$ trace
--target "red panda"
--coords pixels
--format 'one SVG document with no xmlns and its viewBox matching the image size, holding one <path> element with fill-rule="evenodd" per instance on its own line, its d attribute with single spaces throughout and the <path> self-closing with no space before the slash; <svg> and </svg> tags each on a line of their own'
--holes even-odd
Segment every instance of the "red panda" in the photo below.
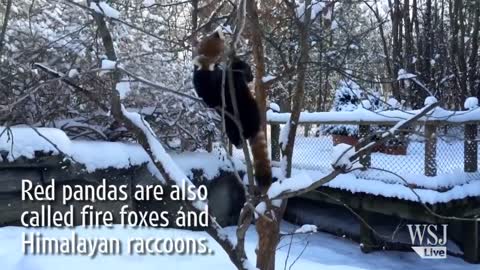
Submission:
<svg viewBox="0 0 480 270">
<path fill-rule="evenodd" d="M 213 71 L 214 66 L 220 59 L 224 51 L 224 42 L 225 38 L 221 29 L 217 29 L 216 31 L 203 39 L 199 44 L 197 50 L 198 56 L 194 60 L 194 64 L 201 70 L 208 70 Z"/>
<path fill-rule="evenodd" d="M 194 60 L 195 69 L 193 76 L 194 87 L 197 93 L 205 102 L 209 107 L 214 108 L 221 114 L 222 101 L 221 97 L 223 88 L 222 85 L 225 86 L 225 109 L 228 113 L 225 118 L 226 133 L 230 141 L 237 147 L 241 147 L 242 142 L 239 129 L 236 123 L 227 115 L 234 115 L 234 110 L 232 100 L 230 93 L 230 86 L 229 81 L 232 79 L 239 113 L 238 118 L 242 127 L 242 136 L 249 141 L 253 155 L 256 180 L 261 192 L 265 192 L 271 184 L 272 180 L 270 161 L 268 155 L 268 149 L 265 134 L 261 128 L 260 115 L 260 110 L 247 84 L 253 80 L 253 75 L 250 66 L 239 58 L 234 57 L 230 67 L 232 71 L 225 74 L 225 83 L 223 84 L 223 70 L 216 63 L 223 52 L 223 47 L 218 44 L 219 40 L 223 41 L 219 35 L 214 34 L 208 37 L 200 43 L 199 54 Z M 201 53 L 207 53 L 207 55 Z"/>
</svg>

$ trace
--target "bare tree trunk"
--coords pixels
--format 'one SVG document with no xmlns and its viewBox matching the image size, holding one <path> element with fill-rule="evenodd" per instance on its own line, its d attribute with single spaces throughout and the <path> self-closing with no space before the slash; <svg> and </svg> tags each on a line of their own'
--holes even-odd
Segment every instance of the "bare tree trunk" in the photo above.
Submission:
<svg viewBox="0 0 480 270">
<path fill-rule="evenodd" d="M 266 111 L 267 93 L 266 84 L 262 82 L 265 75 L 265 63 L 264 48 L 261 29 L 256 2 L 255 0 L 247 0 L 247 10 L 249 26 L 249 32 L 252 43 L 253 57 L 255 65 L 255 90 L 256 100 L 259 107 L 261 119 L 262 128 L 266 135 Z"/>
<path fill-rule="evenodd" d="M 379 24 L 379 31 L 382 44 L 383 52 L 385 56 L 385 67 L 386 69 L 387 77 L 393 80 L 395 80 L 395 79 L 397 75 L 394 73 L 390 56 L 389 48 L 383 25 L 383 22 L 381 16 L 380 16 L 377 2 L 375 0 L 375 8 L 367 4 L 372 12 L 373 12 L 378 24 Z M 389 84 L 392 92 L 398 94 L 398 92 L 393 90 L 396 88 L 395 84 L 397 83 L 393 82 Z M 395 96 L 395 98 L 399 99 L 400 97 L 399 96 Z"/>
<path fill-rule="evenodd" d="M 477 85 L 476 81 L 478 78 L 478 61 L 479 45 L 480 39 L 479 41 L 480 29 L 480 1 L 475 1 L 474 5 L 473 18 L 472 44 L 469 60 L 469 73 L 468 78 L 469 82 L 470 92 L 472 96 L 479 96 L 479 90 L 475 90 L 476 85 Z"/>
<path fill-rule="evenodd" d="M 459 22 L 459 33 L 460 35 L 457 40 L 458 44 L 458 57 L 457 61 L 459 72 L 459 81 L 461 88 L 463 96 L 462 100 L 469 96 L 467 85 L 467 64 L 465 42 L 466 35 L 465 22 L 465 14 L 464 9 L 463 0 L 456 0 L 456 4 L 457 22 Z"/>
<path fill-rule="evenodd" d="M 393 7 L 390 0 L 389 0 L 389 4 L 391 8 L 392 30 L 392 57 L 393 61 L 392 70 L 394 76 L 396 77 L 400 68 L 399 67 L 401 60 L 401 27 L 402 15 L 400 5 L 400 0 L 394 0 Z M 396 81 L 392 83 L 392 91 L 394 97 L 399 98 L 400 94 L 399 83 Z"/>
<path fill-rule="evenodd" d="M 192 34 L 191 38 L 192 52 L 192 57 L 194 57 L 196 56 L 196 52 L 195 48 L 197 45 L 198 40 L 197 39 L 198 19 L 199 10 L 198 9 L 198 4 L 199 0 L 191 0 L 192 8 L 192 22 L 191 20 L 192 26 Z"/>
<path fill-rule="evenodd" d="M 297 67 L 297 76 L 295 94 L 294 92 L 292 111 L 290 119 L 290 125 L 287 144 L 283 153 L 286 158 L 287 163 L 286 168 L 286 177 L 290 177 L 291 175 L 293 150 L 296 132 L 298 126 L 298 122 L 303 105 L 307 64 L 309 57 L 309 48 L 310 50 L 309 42 L 311 14 L 311 0 L 305 1 L 305 6 L 310 8 L 306 9 L 304 17 L 297 23 L 299 30 L 300 55 Z"/>
<path fill-rule="evenodd" d="M 2 28 L 0 34 L 0 57 L 1 57 L 5 39 L 6 33 L 7 28 L 10 14 L 12 4 L 12 0 L 7 0 L 3 23 Z"/>
<path fill-rule="evenodd" d="M 405 38 L 405 47 L 404 64 L 407 68 L 409 73 L 415 71 L 415 66 L 413 63 L 414 50 L 413 33 L 413 23 L 411 19 L 410 18 L 410 0 L 405 0 L 404 7 L 404 16 Z"/>
<path fill-rule="evenodd" d="M 267 87 L 263 80 L 265 73 L 265 63 L 264 48 L 261 29 L 256 1 L 252 0 L 247 0 L 248 30 L 252 43 L 253 57 L 255 65 L 255 91 L 256 99 L 260 112 L 262 128 L 266 136 L 266 113 L 267 91 Z M 275 270 L 275 258 L 276 250 L 279 240 L 280 220 L 278 212 L 269 204 L 265 216 L 260 216 L 256 222 L 256 228 L 259 239 L 258 246 L 256 251 L 257 255 L 256 267 L 262 270 Z"/>
<path fill-rule="evenodd" d="M 261 270 L 275 270 L 275 265 L 276 251 L 278 244 L 279 240 L 280 226 L 280 219 L 277 220 L 278 212 L 268 207 L 272 210 L 265 214 L 265 216 L 261 216 L 256 222 L 256 229 L 259 237 L 258 248 L 256 251 L 257 257 L 256 267 Z M 273 214 L 276 217 L 272 217 Z"/>
</svg>

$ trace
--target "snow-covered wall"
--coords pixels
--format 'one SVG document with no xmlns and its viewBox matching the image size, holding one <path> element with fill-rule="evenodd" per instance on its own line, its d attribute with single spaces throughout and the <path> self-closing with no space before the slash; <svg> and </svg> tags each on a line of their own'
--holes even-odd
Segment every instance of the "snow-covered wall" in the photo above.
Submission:
<svg viewBox="0 0 480 270">
<path fill-rule="evenodd" d="M 61 155 L 73 162 L 85 166 L 86 170 L 91 173 L 97 170 L 109 169 L 124 169 L 145 164 L 152 162 L 150 158 L 140 145 L 131 143 L 117 142 L 85 141 L 70 140 L 64 132 L 58 129 L 48 128 L 14 127 L 7 129 L 0 127 L 0 163 L 11 163 L 21 158 L 26 159 L 33 159 L 38 154 L 55 156 Z M 219 175 L 221 171 L 245 170 L 242 162 L 238 160 L 228 160 L 224 152 L 217 151 L 212 153 L 202 152 L 186 152 L 179 154 L 171 154 L 172 158 L 183 171 L 189 176 L 193 176 L 193 171 L 201 170 L 206 178 L 212 179 Z"/>
<path fill-rule="evenodd" d="M 27 179 L 36 184 L 47 184 L 54 178 L 57 185 L 82 185 L 90 183 L 100 183 L 104 178 L 109 184 L 134 186 L 138 184 L 143 185 L 150 185 L 160 183 L 152 174 L 148 168 L 148 163 L 152 161 L 140 145 L 131 143 L 70 140 L 64 132 L 58 129 L 46 128 L 16 127 L 7 129 L 0 127 L 0 194 L 0 226 L 17 223 L 23 210 L 41 207 L 41 202 L 32 203 L 24 202 L 20 199 L 21 183 L 23 179 Z M 210 152 L 187 152 L 179 154 L 171 154 L 172 159 L 187 176 L 196 184 L 205 184 L 208 188 L 210 212 L 214 214 L 222 225 L 230 225 L 234 223 L 245 200 L 243 193 L 237 191 L 243 189 L 233 175 L 233 170 L 244 171 L 244 165 L 240 160 L 228 160 L 222 151 Z M 141 209 L 150 208 L 154 211 L 161 211 L 166 207 L 174 207 L 173 204 L 158 201 L 136 202 L 130 199 L 126 202 L 122 201 L 109 201 L 95 202 L 95 208 L 102 209 L 120 209 L 123 205 L 128 204 L 135 208 Z M 54 202 L 55 207 L 62 208 Z"/>
</svg>

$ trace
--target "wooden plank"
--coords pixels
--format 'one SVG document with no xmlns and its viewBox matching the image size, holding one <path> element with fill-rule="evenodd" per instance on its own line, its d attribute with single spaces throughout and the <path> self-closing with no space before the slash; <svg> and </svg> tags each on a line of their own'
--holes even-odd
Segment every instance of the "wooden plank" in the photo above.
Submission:
<svg viewBox="0 0 480 270">
<path fill-rule="evenodd" d="M 304 127 L 304 137 L 309 137 L 309 133 L 311 129 L 311 124 L 305 124 Z"/>
<path fill-rule="evenodd" d="M 0 169 L 17 168 L 40 168 L 57 167 L 67 165 L 71 162 L 62 155 L 49 156 L 43 155 L 37 155 L 37 153 L 33 159 L 28 159 L 24 157 L 18 157 L 15 161 L 11 162 L 0 162 Z"/>
<path fill-rule="evenodd" d="M 361 251 L 365 253 L 369 253 L 377 249 L 378 249 L 378 244 L 375 236 L 373 231 L 363 222 L 359 221 L 360 233 L 359 231 L 360 237 L 360 245 Z M 359 211 L 362 218 L 365 222 L 371 226 L 372 222 L 371 221 L 371 213 L 367 211 Z"/>
<path fill-rule="evenodd" d="M 18 169 L 11 168 L 9 169 L 0 169 L 0 193 L 4 193 L 19 192 L 21 191 L 21 184 L 23 179 L 30 180 L 35 185 L 41 183 L 41 171 L 37 169 L 28 169 L 24 168 Z"/>
<path fill-rule="evenodd" d="M 477 125 L 471 124 L 465 125 L 464 156 L 464 172 L 476 172 L 478 168 L 478 144 L 476 139 L 477 135 Z"/>
<path fill-rule="evenodd" d="M 349 205 L 352 209 L 369 211 L 386 215 L 399 217 L 431 223 L 440 223 L 439 219 L 433 216 L 425 209 L 423 205 L 417 202 L 393 198 L 389 198 L 363 193 L 352 193 L 347 191 L 326 187 L 322 187 L 317 190 L 305 194 L 299 197 L 315 201 L 319 201 L 342 206 L 345 204 Z M 457 200 L 446 203 L 440 203 L 429 206 L 432 210 L 441 215 L 448 216 L 456 216 L 463 217 L 475 210 L 480 204 L 480 198 L 471 197 L 461 200 Z M 328 194 L 331 198 L 326 196 L 321 192 Z"/>
<path fill-rule="evenodd" d="M 361 140 L 360 141 L 356 146 L 357 151 L 371 142 L 367 139 L 370 135 L 370 126 L 368 125 L 360 125 L 359 128 L 359 135 Z M 359 158 L 360 164 L 367 168 L 371 166 L 371 157 L 370 152 L 369 152 Z"/>
<path fill-rule="evenodd" d="M 462 221 L 463 248 L 464 254 L 464 258 L 467 262 L 474 263 L 480 263 L 480 232 L 479 234 L 480 227 L 480 223 L 477 221 Z"/>
<path fill-rule="evenodd" d="M 280 126 L 277 124 L 272 124 L 271 126 L 270 124 L 271 144 L 271 159 L 276 161 L 280 161 L 280 149 L 279 142 L 280 130 Z"/>
<path fill-rule="evenodd" d="M 425 149 L 424 157 L 425 159 L 424 163 L 425 169 L 424 167 L 424 172 L 426 176 L 436 176 L 437 174 L 436 153 L 437 137 L 436 130 L 436 126 L 434 125 L 428 124 L 426 125 L 425 126 L 425 138 L 426 136 Z"/>
<path fill-rule="evenodd" d="M 22 201 L 19 193 L 11 193 L 9 194 L 0 194 L 0 226 L 3 225 L 15 224 L 20 225 L 20 220 L 21 216 L 24 211 L 39 211 L 42 204 L 42 202 L 38 202 Z"/>
</svg>

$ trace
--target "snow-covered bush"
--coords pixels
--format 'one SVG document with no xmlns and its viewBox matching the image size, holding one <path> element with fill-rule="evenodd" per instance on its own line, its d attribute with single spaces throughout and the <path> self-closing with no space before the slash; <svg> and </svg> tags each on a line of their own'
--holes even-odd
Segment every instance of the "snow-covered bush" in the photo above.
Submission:
<svg viewBox="0 0 480 270">
<path fill-rule="evenodd" d="M 374 109 L 376 101 L 368 99 L 364 92 L 358 84 L 351 80 L 341 80 L 336 90 L 331 111 L 340 112 L 348 112 L 357 110 L 359 108 L 370 109 Z M 329 135 L 341 135 L 354 137 L 358 137 L 358 125 L 325 125 L 321 129 L 322 134 Z"/>
<path fill-rule="evenodd" d="M 46 126 L 63 128 L 71 138 L 113 140 L 129 140 L 130 135 L 108 115 L 112 87 L 109 72 L 102 75 L 92 70 L 101 67 L 101 63 L 107 58 L 90 9 L 81 0 L 78 5 L 65 1 L 39 0 L 35 1 L 20 0 L 13 1 L 0 62 L 0 109 L 14 103 L 13 114 L 8 116 L 9 125 L 25 123 L 37 126 Z M 180 14 L 188 16 L 188 3 L 170 6 L 152 5 L 147 7 L 140 1 L 132 1 L 129 5 L 108 1 L 108 13 L 113 15 L 107 20 L 112 36 L 119 64 L 132 73 L 168 88 L 192 95 L 191 74 L 192 67 L 190 49 L 181 41 L 190 35 L 189 22 L 181 19 Z M 175 149 L 190 150 L 205 146 L 208 136 L 215 135 L 215 130 L 211 128 L 213 114 L 207 111 L 200 103 L 156 89 L 123 74 L 122 84 L 115 87 L 121 88 L 124 105 L 145 115 L 165 145 Z M 68 79 L 71 86 L 43 70 L 32 64 L 40 63 Z M 125 22 L 113 21 L 112 17 Z M 180 15 L 173 19 L 172 14 Z M 87 96 L 93 96 L 96 102 Z M 99 4 L 106 5 L 107 1 Z"/>
</svg>

